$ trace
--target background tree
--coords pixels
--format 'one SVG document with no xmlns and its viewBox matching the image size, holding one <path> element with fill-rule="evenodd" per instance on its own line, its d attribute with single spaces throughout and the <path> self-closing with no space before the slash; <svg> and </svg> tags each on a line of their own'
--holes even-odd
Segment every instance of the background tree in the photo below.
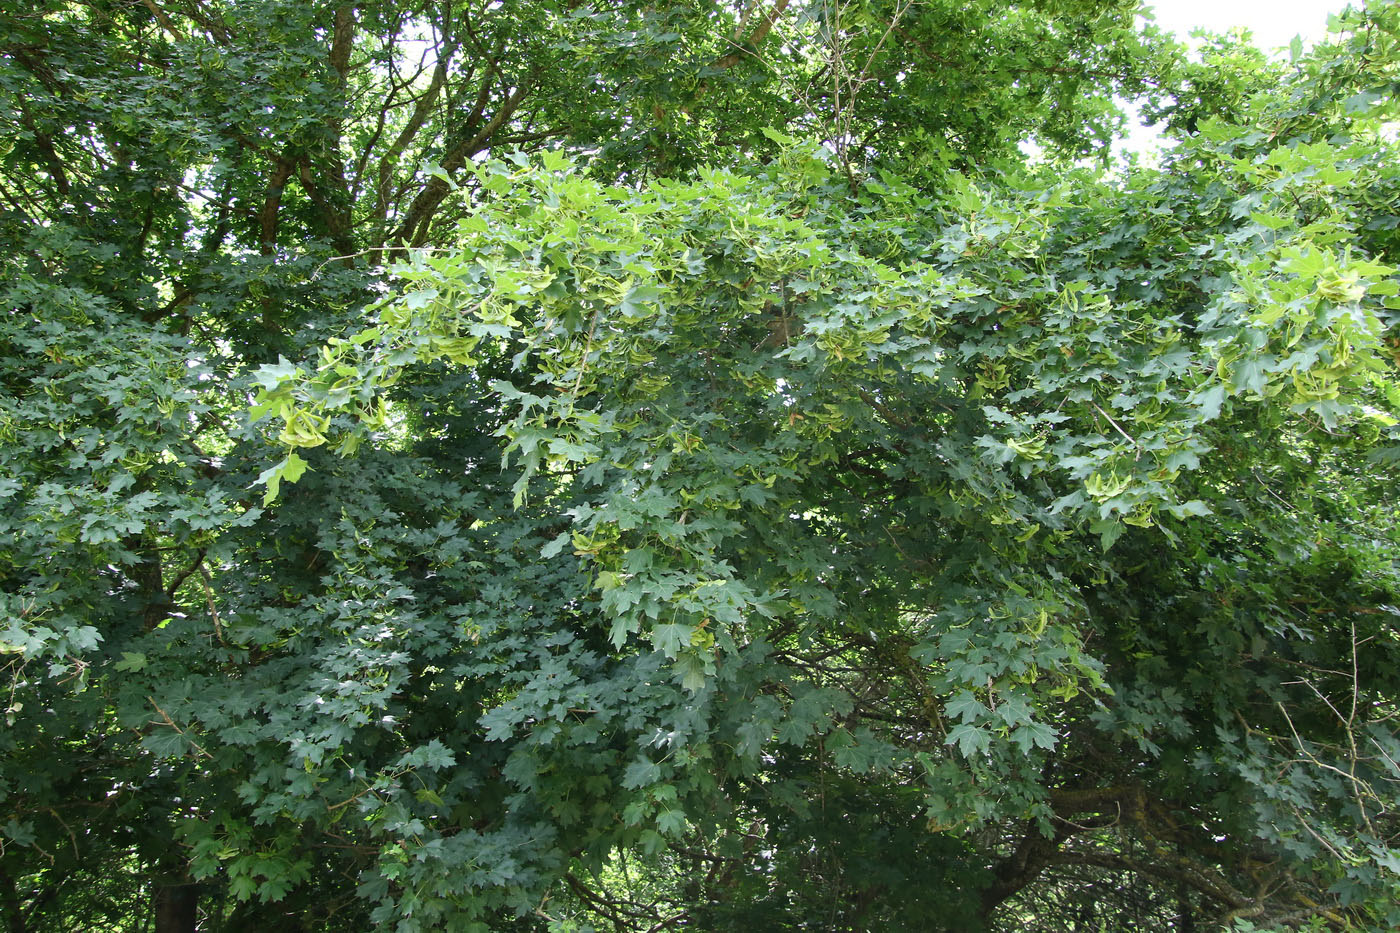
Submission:
<svg viewBox="0 0 1400 933">
<path fill-rule="evenodd" d="M 1285 67 L 1224 44 L 1206 71 L 1133 22 L 1135 4 L 957 4 L 203 3 L 41 3 L 0 15 L 0 226 L 7 243 L 0 348 L 0 543 L 8 729 L 0 735 L 0 905 L 10 929 L 741 929 L 1201 927 L 1222 921 L 1393 928 L 1395 848 L 1393 413 L 1395 5 L 1352 15 L 1339 41 Z M 1069 160 L 1104 151 L 1120 118 L 1110 98 L 1147 90 L 1182 140 L 1161 171 L 1104 172 Z M 1050 160 L 1030 167 L 1017 147 L 1031 137 Z"/>
</svg>

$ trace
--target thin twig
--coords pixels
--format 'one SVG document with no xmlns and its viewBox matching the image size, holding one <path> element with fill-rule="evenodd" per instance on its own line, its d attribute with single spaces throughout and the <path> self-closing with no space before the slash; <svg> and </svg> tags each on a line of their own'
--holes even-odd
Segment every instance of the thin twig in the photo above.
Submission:
<svg viewBox="0 0 1400 933">
<path fill-rule="evenodd" d="M 216 637 L 221 646 L 228 647 L 223 634 L 220 617 L 215 606 L 211 575 L 203 560 L 202 553 L 198 565 L 208 609 L 215 629 Z"/>
<path fill-rule="evenodd" d="M 214 757 L 196 741 L 169 716 L 152 697 L 148 696 L 148 700 L 162 718 L 163 722 L 189 741 L 196 752 L 206 758 L 212 759 Z"/>
<path fill-rule="evenodd" d="M 1106 418 L 1113 427 L 1124 437 L 1137 448 L 1141 449 L 1141 444 L 1121 427 L 1116 420 L 1095 402 L 1091 400 L 1090 404 L 1102 415 Z"/>
</svg>

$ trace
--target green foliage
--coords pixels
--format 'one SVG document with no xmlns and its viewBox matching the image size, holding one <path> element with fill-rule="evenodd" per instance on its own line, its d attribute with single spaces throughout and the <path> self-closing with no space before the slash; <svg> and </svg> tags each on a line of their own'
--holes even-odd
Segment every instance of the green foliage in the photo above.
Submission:
<svg viewBox="0 0 1400 933">
<path fill-rule="evenodd" d="M 0 259 L 0 701 L 0 910 L 15 929 L 100 929 L 215 930 L 1027 929 L 1208 927 L 1391 929 L 1399 922 L 1395 465 L 1400 444 L 1395 107 L 1400 6 L 1349 13 L 1334 41 L 1283 65 L 1223 40 L 1198 65 L 1133 21 L 1134 4 L 577 5 L 260 3 L 40 4 L 0 15 Z M 1147 92 L 1178 142 L 1158 168 L 1105 169 L 1121 95 Z"/>
</svg>

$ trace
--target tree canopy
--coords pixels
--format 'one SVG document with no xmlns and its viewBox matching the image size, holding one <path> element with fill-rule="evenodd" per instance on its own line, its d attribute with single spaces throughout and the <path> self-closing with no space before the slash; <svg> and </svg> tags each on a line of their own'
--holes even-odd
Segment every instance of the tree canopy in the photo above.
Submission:
<svg viewBox="0 0 1400 933">
<path fill-rule="evenodd" d="M 1400 457 L 1400 163 L 1396 159 L 1400 3 L 1381 0 L 1337 18 L 1327 42 L 1270 59 L 1240 37 L 1215 39 L 1194 60 L 1126 0 L 314 1 L 299 0 L 37 0 L 0 19 L 0 671 L 0 910 L 9 931 L 318 931 L 1393 929 L 1400 927 L 1400 553 L 1395 474 Z M 1163 129 L 1171 144 L 1154 163 L 1118 154 L 1127 100 Z"/>
</svg>

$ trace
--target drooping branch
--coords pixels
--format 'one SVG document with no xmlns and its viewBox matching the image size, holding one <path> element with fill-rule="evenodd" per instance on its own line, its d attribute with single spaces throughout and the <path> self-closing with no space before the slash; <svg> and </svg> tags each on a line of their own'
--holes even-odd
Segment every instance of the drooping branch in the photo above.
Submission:
<svg viewBox="0 0 1400 933">
<path fill-rule="evenodd" d="M 1252 899 L 1220 878 L 1207 876 L 1195 865 L 1159 857 L 1148 860 L 1136 859 L 1123 854 L 1089 850 L 1074 850 L 1059 853 L 1054 860 L 1061 863 L 1085 865 L 1113 871 L 1129 872 L 1181 884 L 1204 895 L 1220 906 L 1234 910 L 1239 910 L 1253 905 Z"/>
</svg>

